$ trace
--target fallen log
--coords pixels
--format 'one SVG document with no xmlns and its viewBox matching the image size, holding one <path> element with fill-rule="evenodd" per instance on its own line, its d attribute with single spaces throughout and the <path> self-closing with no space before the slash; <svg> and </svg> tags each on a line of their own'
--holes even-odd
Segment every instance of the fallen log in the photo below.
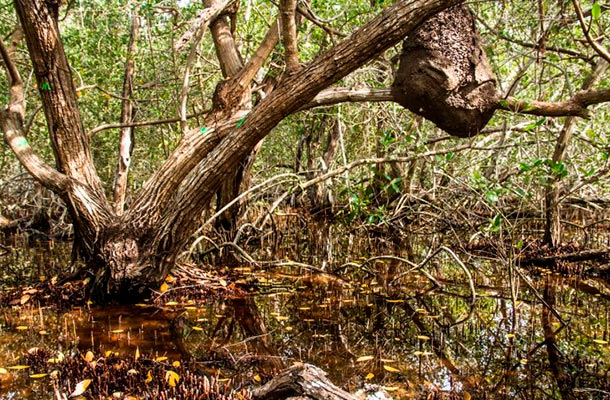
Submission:
<svg viewBox="0 0 610 400">
<path fill-rule="evenodd" d="M 518 261 L 521 266 L 531 266 L 529 265 L 545 266 L 554 265 L 557 261 L 574 262 L 597 260 L 603 260 L 607 258 L 609 254 L 609 250 L 605 249 L 595 249 L 593 250 L 583 250 L 575 252 L 535 257 L 521 257 Z"/>
<path fill-rule="evenodd" d="M 292 399 L 327 400 L 357 400 L 358 398 L 334 385 L 326 376 L 325 372 L 316 366 L 309 364 L 300 364 L 291 367 L 282 372 L 264 385 L 252 391 L 252 399 L 265 399 L 269 400 Z"/>
</svg>

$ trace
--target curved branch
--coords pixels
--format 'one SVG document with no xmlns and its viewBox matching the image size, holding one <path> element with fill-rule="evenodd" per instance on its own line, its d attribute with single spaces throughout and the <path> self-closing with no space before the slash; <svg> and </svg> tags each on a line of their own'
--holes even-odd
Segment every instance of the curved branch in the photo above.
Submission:
<svg viewBox="0 0 610 400">
<path fill-rule="evenodd" d="M 199 11 L 196 17 L 191 23 L 189 30 L 183 34 L 181 38 L 175 43 L 174 48 L 177 51 L 181 51 L 195 37 L 199 36 L 202 31 L 217 17 L 218 17 L 227 6 L 231 0 L 221 0 L 219 1 L 214 1 L 207 7 Z M 193 45 L 196 46 L 199 40 L 196 40 Z"/>
<path fill-rule="evenodd" d="M 590 30 L 586 25 L 582 9 L 578 0 L 573 0 L 573 4 L 582 30 L 584 34 L 587 41 L 595 51 L 599 55 L 603 58 L 610 63 L 610 54 L 606 48 L 602 46 L 595 40 L 591 37 Z"/>
<path fill-rule="evenodd" d="M 9 103 L 6 109 L 0 112 L 0 123 L 4 136 L 6 142 L 17 157 L 19 161 L 35 179 L 45 186 L 58 193 L 65 192 L 67 177 L 50 166 L 34 153 L 26 138 L 23 127 L 25 112 L 25 105 L 22 80 L 11 55 L 11 50 L 7 49 L 0 36 L 0 54 L 4 63 L 9 79 Z"/>
<path fill-rule="evenodd" d="M 530 100 L 523 100 L 512 97 L 497 100 L 495 109 L 499 109 L 518 113 L 542 116 L 556 117 L 567 116 L 575 116 L 583 118 L 590 118 L 590 111 L 586 108 L 591 105 L 602 103 L 610 101 L 610 89 L 595 89 L 593 90 L 581 91 L 577 93 L 571 98 L 567 100 L 558 102 L 549 102 Z"/>
</svg>

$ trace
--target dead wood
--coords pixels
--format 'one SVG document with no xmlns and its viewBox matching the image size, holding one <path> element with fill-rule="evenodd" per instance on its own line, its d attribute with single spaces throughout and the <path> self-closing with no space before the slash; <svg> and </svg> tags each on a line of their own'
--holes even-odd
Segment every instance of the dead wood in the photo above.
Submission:
<svg viewBox="0 0 610 400">
<path fill-rule="evenodd" d="M 252 399 L 264 399 L 269 400 L 280 399 L 297 398 L 319 400 L 356 400 L 357 397 L 339 388 L 327 379 L 325 372 L 318 367 L 308 364 L 299 364 L 291 367 L 284 371 L 261 387 L 253 390 L 252 395 Z"/>
</svg>

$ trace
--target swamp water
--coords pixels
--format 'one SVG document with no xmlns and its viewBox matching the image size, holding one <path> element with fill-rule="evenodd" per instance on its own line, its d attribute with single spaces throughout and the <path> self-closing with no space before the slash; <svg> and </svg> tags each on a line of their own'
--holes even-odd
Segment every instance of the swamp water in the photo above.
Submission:
<svg viewBox="0 0 610 400">
<path fill-rule="evenodd" d="M 381 386 L 391 398 L 419 398 L 449 392 L 459 393 L 456 398 L 523 399 L 559 399 L 568 386 L 576 399 L 610 399 L 610 353 L 609 334 L 610 286 L 606 281 L 565 277 L 542 268 L 515 269 L 494 261 L 470 259 L 465 270 L 464 263 L 450 252 L 439 252 L 427 262 L 416 266 L 396 257 L 384 257 L 344 265 L 331 275 L 293 264 L 262 269 L 236 268 L 227 283 L 244 282 L 252 289 L 247 296 L 223 300 L 195 301 L 169 299 L 174 287 L 169 282 L 168 299 L 156 307 L 145 304 L 116 307 L 98 307 L 92 305 L 63 312 L 27 302 L 2 310 L 0 321 L 0 399 L 51 399 L 53 395 L 51 384 L 52 364 L 44 371 L 23 367 L 22 356 L 33 348 L 49 348 L 54 357 L 76 355 L 92 361 L 110 355 L 121 357 L 147 357 L 168 370 L 191 355 L 206 372 L 237 386 L 257 386 L 277 370 L 299 362 L 312 363 L 327 372 L 332 382 L 352 392 L 371 384 Z"/>
</svg>

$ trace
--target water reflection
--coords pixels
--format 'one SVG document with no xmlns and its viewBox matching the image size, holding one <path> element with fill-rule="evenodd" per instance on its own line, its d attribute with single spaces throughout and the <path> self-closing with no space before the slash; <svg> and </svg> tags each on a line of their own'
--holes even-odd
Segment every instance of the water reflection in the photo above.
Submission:
<svg viewBox="0 0 610 400">
<path fill-rule="evenodd" d="M 365 265 L 346 266 L 340 277 L 292 267 L 262 272 L 244 272 L 232 279 L 250 282 L 256 289 L 250 296 L 201 304 L 176 304 L 169 302 L 162 308 L 147 306 L 84 308 L 58 314 L 53 310 L 29 306 L 5 311 L 0 333 L 0 367 L 17 365 L 22 353 L 33 346 L 45 346 L 67 353 L 92 351 L 99 356 L 112 352 L 131 357 L 137 352 L 172 360 L 192 358 L 216 375 L 234 379 L 237 384 L 255 383 L 296 362 L 312 363 L 329 372 L 330 379 L 353 392 L 366 382 L 384 385 L 396 398 L 417 397 L 424 393 L 448 391 L 468 392 L 473 398 L 602 398 L 610 392 L 610 358 L 609 331 L 610 289 L 606 282 L 561 277 L 548 271 L 537 270 L 535 274 L 514 273 L 512 285 L 506 274 L 496 274 L 496 265 L 482 263 L 473 268 L 472 280 L 449 257 L 420 270 L 404 274 L 411 267 L 395 260 L 379 260 Z M 27 387 L 29 398 L 48 398 L 43 388 L 33 385 L 26 372 L 17 371 L 2 375 L 0 398 L 8 399 L 13 387 Z M 473 308 L 471 283 L 475 284 L 476 300 Z"/>
</svg>

